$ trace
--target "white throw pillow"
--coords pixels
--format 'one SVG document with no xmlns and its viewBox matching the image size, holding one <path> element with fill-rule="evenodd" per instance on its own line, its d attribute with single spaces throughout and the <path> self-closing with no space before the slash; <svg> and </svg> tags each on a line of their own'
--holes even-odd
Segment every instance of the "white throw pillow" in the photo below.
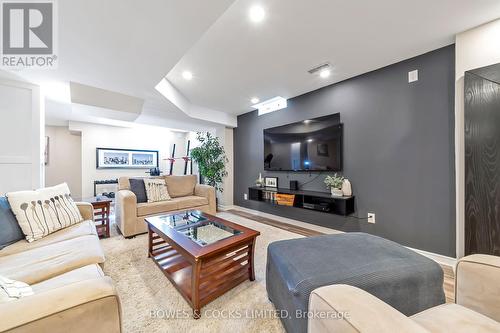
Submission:
<svg viewBox="0 0 500 333">
<path fill-rule="evenodd" d="M 167 190 L 167 187 L 164 179 L 156 178 L 151 179 L 144 179 L 145 188 L 148 202 L 156 202 L 161 201 L 172 200 Z"/>
<path fill-rule="evenodd" d="M 78 208 L 71 197 L 69 189 L 66 183 L 64 183 L 53 187 L 49 187 L 32 191 L 27 191 L 11 192 L 6 195 L 12 210 L 28 242 L 32 242 L 42 238 L 56 231 L 83 221 L 83 219 Z"/>
</svg>

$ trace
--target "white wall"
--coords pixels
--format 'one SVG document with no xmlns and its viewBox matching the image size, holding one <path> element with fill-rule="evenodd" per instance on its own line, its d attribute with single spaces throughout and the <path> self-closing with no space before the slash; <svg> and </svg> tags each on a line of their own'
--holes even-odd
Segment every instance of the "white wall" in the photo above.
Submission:
<svg viewBox="0 0 500 333">
<path fill-rule="evenodd" d="M 81 132 L 82 151 L 82 193 L 83 197 L 88 197 L 93 195 L 93 184 L 94 180 L 98 180 L 115 179 L 121 176 L 146 176 L 147 169 L 96 169 L 96 147 L 113 148 L 155 150 L 159 150 L 160 167 L 162 171 L 168 173 L 169 169 L 169 165 L 164 159 L 170 157 L 172 145 L 176 142 L 176 158 L 185 155 L 186 133 L 179 132 L 175 132 L 165 128 L 150 126 L 134 126 L 129 128 L 109 126 L 76 122 L 70 122 L 69 127 L 70 131 L 77 131 Z M 184 160 L 178 160 L 174 165 L 174 174 L 181 175 L 184 169 Z M 114 187 L 105 188 L 101 187 L 104 191 L 115 191 Z"/>
<path fill-rule="evenodd" d="M 223 205 L 228 206 L 233 205 L 234 183 L 234 153 L 233 155 L 234 149 L 234 139 L 233 135 L 234 133 L 233 128 L 226 127 L 224 130 L 225 134 L 224 142 L 224 146 L 227 157 L 229 161 L 226 166 L 226 171 L 227 169 L 228 174 L 224 181 Z"/>
<path fill-rule="evenodd" d="M 0 195 L 10 191 L 26 190 L 44 187 L 42 148 L 44 132 L 43 125 L 43 105 L 41 100 L 39 87 L 28 83 L 0 78 Z"/>
<path fill-rule="evenodd" d="M 81 133 L 70 132 L 67 126 L 45 126 L 45 133 L 49 138 L 49 161 L 45 168 L 45 186 L 53 186 L 66 181 L 73 197 L 78 198 L 82 198 L 82 166 Z"/>
<path fill-rule="evenodd" d="M 228 159 L 228 163 L 226 165 L 227 176 L 224 178 L 223 185 L 223 193 L 218 193 L 219 204 L 225 206 L 229 206 L 233 205 L 234 182 L 233 161 L 234 157 L 233 156 L 233 129 L 225 127 L 216 127 L 215 135 L 219 138 L 221 143 L 224 147 L 226 155 Z"/>
<path fill-rule="evenodd" d="M 233 167 L 234 163 L 233 158 L 233 129 L 221 126 L 219 126 L 209 132 L 213 135 L 217 136 L 224 148 L 226 155 L 228 159 L 228 163 L 226 163 L 226 170 L 228 174 L 223 181 L 223 193 L 217 193 L 217 197 L 219 201 L 219 205 L 226 206 L 233 205 L 234 181 L 234 176 Z M 197 141 L 195 132 L 189 132 L 186 139 L 191 141 L 191 148 L 199 146 L 199 142 Z M 194 164 L 193 169 L 193 174 L 198 174 L 198 170 L 196 164 Z"/>
<path fill-rule="evenodd" d="M 456 198 L 457 202 L 456 206 L 457 224 L 457 257 L 460 258 L 464 256 L 464 250 L 465 244 L 464 239 L 465 189 L 464 154 L 464 75 L 466 71 L 498 63 L 500 62 L 500 19 L 460 33 L 456 37 L 456 80 L 455 103 L 455 138 L 456 146 L 455 150 L 456 160 Z"/>
<path fill-rule="evenodd" d="M 199 146 L 200 143 L 199 142 L 196 137 L 198 137 L 197 136 L 196 132 L 188 132 L 186 136 L 186 143 L 188 139 L 190 142 L 190 150 Z M 199 175 L 199 171 L 196 163 L 193 163 L 193 174 Z M 199 182 L 199 178 L 198 176 L 198 180 Z"/>
</svg>

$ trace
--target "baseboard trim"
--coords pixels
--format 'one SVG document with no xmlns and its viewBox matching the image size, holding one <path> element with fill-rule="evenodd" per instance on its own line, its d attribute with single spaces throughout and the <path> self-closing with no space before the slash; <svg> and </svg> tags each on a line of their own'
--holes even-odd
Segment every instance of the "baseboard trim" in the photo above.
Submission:
<svg viewBox="0 0 500 333">
<path fill-rule="evenodd" d="M 412 248 L 407 246 L 405 247 L 420 254 L 433 260 L 439 264 L 449 266 L 454 270 L 458 259 L 450 257 L 430 252 L 418 249 Z M 221 211 L 232 209 L 238 209 L 240 210 L 274 219 L 281 222 L 287 222 L 287 220 L 294 220 L 291 219 L 272 214 L 236 205 L 232 205 L 224 206 L 220 205 L 219 207 Z"/>
<path fill-rule="evenodd" d="M 458 259 L 450 257 L 430 252 L 422 250 L 409 247 L 405 247 L 416 252 L 433 260 L 442 265 L 450 266 L 453 270 L 454 271 L 455 271 L 455 267 Z"/>
<path fill-rule="evenodd" d="M 223 205 L 219 204 L 217 208 L 221 211 L 225 211 L 231 209 L 243 209 L 245 208 L 233 205 Z"/>
</svg>

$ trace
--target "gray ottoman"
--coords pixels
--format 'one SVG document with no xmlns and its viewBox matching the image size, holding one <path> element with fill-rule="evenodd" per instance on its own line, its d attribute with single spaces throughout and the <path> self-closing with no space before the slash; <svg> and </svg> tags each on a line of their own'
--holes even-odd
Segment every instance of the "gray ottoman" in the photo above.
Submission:
<svg viewBox="0 0 500 333">
<path fill-rule="evenodd" d="M 443 271 L 437 263 L 398 244 L 382 238 L 362 233 L 347 233 L 335 235 L 328 235 L 274 242 L 268 246 L 267 261 L 266 286 L 269 298 L 277 310 L 287 310 L 288 316 L 281 319 L 288 333 L 307 333 L 307 317 L 296 315 L 297 311 L 304 313 L 308 308 L 309 295 L 315 288 L 333 284 L 345 284 L 355 286 L 372 294 L 408 316 L 445 302 L 443 287 Z"/>
</svg>

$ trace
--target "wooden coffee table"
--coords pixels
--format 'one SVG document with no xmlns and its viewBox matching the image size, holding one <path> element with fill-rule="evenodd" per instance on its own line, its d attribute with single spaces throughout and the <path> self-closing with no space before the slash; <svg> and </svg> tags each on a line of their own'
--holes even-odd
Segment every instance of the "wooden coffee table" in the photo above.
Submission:
<svg viewBox="0 0 500 333">
<path fill-rule="evenodd" d="M 184 211 L 171 214 L 146 218 L 149 232 L 149 245 L 148 254 L 176 288 L 193 309 L 193 315 L 195 319 L 200 318 L 200 308 L 249 278 L 250 282 L 255 280 L 254 265 L 254 250 L 256 238 L 260 233 L 256 231 L 214 216 L 198 211 Z"/>
</svg>

